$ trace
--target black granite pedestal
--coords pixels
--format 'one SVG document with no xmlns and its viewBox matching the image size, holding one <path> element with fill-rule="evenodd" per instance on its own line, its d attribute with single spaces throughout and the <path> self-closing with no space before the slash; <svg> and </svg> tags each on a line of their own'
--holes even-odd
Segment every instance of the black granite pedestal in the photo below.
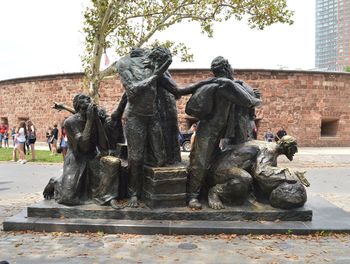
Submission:
<svg viewBox="0 0 350 264">
<path fill-rule="evenodd" d="M 94 204 L 90 204 L 79 206 L 66 206 L 58 204 L 52 201 L 43 201 L 27 208 L 27 216 L 31 218 L 43 218 L 72 219 L 76 218 L 87 219 L 108 219 L 131 220 L 143 220 L 198 221 L 277 221 L 312 221 L 312 210 L 306 207 L 290 210 L 277 209 L 265 204 L 256 203 L 247 203 L 241 206 L 231 207 L 227 207 L 222 210 L 216 210 L 206 207 L 201 210 L 192 210 L 187 207 L 165 208 L 152 209 L 147 207 L 135 208 L 126 208 L 117 210 L 107 206 L 99 206 Z"/>
<path fill-rule="evenodd" d="M 150 209 L 146 208 L 114 210 L 108 207 L 100 207 L 92 204 L 88 205 L 71 207 L 59 205 L 53 201 L 45 201 L 29 207 L 21 213 L 5 220 L 3 224 L 4 231 L 19 231 L 28 230 L 42 232 L 93 232 L 116 233 L 151 234 L 191 234 L 195 235 L 206 234 L 234 233 L 239 234 L 269 234 L 280 233 L 307 234 L 315 232 L 345 232 L 350 233 L 350 214 L 320 198 L 311 197 L 305 207 L 288 211 L 257 204 L 246 205 L 240 208 L 236 207 L 227 208 L 221 212 L 206 208 L 200 211 L 192 211 L 187 208 Z"/>
<path fill-rule="evenodd" d="M 307 204 L 302 208 L 287 211 L 270 207 L 266 205 L 254 204 L 247 204 L 242 207 L 231 207 L 221 211 L 217 211 L 207 208 L 200 211 L 192 211 L 187 208 L 152 209 L 146 208 L 115 210 L 109 207 L 101 207 L 92 204 L 88 205 L 71 207 L 59 205 L 53 201 L 44 201 L 27 208 L 19 214 L 7 219 L 3 222 L 4 231 L 22 231 L 27 230 L 41 232 L 96 232 L 113 233 L 152 234 L 181 234 L 194 235 L 227 233 L 244 234 L 308 234 L 318 232 L 333 232 L 350 233 L 350 214 L 319 197 L 309 197 Z"/>
</svg>

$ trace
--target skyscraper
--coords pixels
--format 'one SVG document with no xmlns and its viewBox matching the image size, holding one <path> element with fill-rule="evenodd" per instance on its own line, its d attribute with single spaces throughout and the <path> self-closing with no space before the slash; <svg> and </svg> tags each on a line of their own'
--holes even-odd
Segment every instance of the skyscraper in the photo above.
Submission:
<svg viewBox="0 0 350 264">
<path fill-rule="evenodd" d="M 327 71 L 344 71 L 345 67 L 350 66 L 350 48 L 349 44 L 350 30 L 350 0 L 316 0 L 316 23 L 315 64 L 316 68 Z"/>
</svg>

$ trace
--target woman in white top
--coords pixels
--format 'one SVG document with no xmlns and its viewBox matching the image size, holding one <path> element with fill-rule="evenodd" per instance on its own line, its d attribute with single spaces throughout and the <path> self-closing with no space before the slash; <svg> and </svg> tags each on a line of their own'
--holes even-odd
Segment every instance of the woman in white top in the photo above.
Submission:
<svg viewBox="0 0 350 264">
<path fill-rule="evenodd" d="M 17 140 L 19 152 L 19 158 L 18 162 L 22 164 L 25 164 L 27 161 L 25 159 L 24 149 L 26 140 L 26 133 L 27 135 L 26 128 L 26 123 L 23 121 L 22 120 L 19 124 L 19 126 L 17 132 Z"/>
</svg>

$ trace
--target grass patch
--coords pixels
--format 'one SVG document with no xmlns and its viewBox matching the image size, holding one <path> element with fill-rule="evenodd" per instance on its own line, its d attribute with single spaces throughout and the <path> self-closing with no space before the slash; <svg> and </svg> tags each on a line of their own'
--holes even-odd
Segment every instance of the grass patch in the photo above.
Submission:
<svg viewBox="0 0 350 264">
<path fill-rule="evenodd" d="M 34 161 L 31 160 L 31 155 L 26 155 L 26 160 L 29 162 L 51 163 L 61 163 L 63 162 L 63 158 L 61 154 L 57 154 L 56 156 L 50 156 L 51 151 L 45 150 L 36 150 L 36 160 Z M 13 149 L 11 148 L 6 149 L 4 148 L 0 148 L 0 161 L 8 161 L 12 160 L 12 153 Z M 17 160 L 19 157 L 19 153 L 17 150 Z"/>
</svg>

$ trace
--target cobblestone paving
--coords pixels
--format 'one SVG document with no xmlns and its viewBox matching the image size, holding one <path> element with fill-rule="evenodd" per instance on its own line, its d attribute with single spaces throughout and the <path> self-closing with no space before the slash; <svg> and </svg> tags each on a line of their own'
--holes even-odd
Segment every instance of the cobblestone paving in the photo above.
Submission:
<svg viewBox="0 0 350 264">
<path fill-rule="evenodd" d="M 6 260 L 11 263 L 64 263 L 68 264 L 73 263 L 194 263 L 266 263 L 270 264 L 291 263 L 350 263 L 350 236 L 335 234 L 319 234 L 307 236 L 281 235 L 265 236 L 242 236 L 230 235 L 208 236 L 165 236 L 161 235 L 147 236 L 122 234 L 118 235 L 110 235 L 101 233 L 93 234 L 57 233 L 11 232 L 0 231 L 0 260 Z M 305 155 L 290 163 L 286 160 L 281 160 L 281 165 L 287 166 L 298 169 L 314 167 L 350 167 L 350 156 L 326 156 L 318 157 Z M 7 217 L 19 212 L 26 206 L 42 200 L 41 191 L 30 194 L 19 195 L 8 198 L 0 196 L 0 224 Z M 346 193 L 325 192 L 320 195 L 336 205 L 350 212 L 350 194 Z"/>
<path fill-rule="evenodd" d="M 167 236 L 157 235 L 151 236 L 129 235 L 125 234 L 119 235 L 92 234 L 42 233 L 17 233 L 0 233 L 0 257 L 12 263 L 149 263 L 271 263 L 350 263 L 350 237 L 343 235 L 321 236 L 296 236 L 290 235 L 268 236 L 240 236 L 230 235 L 208 236 Z"/>
<path fill-rule="evenodd" d="M 19 196 L 16 198 L 10 197 L 12 198 L 1 197 L 0 200 L 0 216 L 1 230 L 2 228 L 2 223 L 4 219 L 10 216 L 12 216 L 18 213 L 22 210 L 27 206 L 38 202 L 42 200 L 42 192 L 38 192 L 28 195 Z"/>
</svg>

